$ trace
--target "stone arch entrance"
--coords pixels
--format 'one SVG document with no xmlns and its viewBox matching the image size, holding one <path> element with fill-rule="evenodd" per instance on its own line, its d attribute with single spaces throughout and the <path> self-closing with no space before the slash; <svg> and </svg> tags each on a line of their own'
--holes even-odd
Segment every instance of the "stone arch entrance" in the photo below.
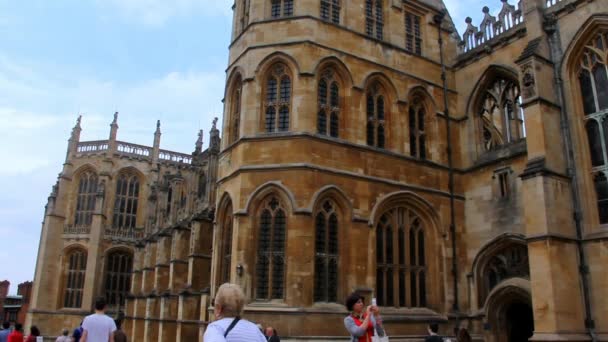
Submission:
<svg viewBox="0 0 608 342">
<path fill-rule="evenodd" d="M 534 329 L 534 322 L 530 292 L 530 287 L 529 280 L 520 278 L 515 278 L 505 281 L 492 290 L 487 299 L 485 307 L 488 332 L 487 340 L 497 342 L 516 342 L 527 341 L 533 335 Z"/>
</svg>

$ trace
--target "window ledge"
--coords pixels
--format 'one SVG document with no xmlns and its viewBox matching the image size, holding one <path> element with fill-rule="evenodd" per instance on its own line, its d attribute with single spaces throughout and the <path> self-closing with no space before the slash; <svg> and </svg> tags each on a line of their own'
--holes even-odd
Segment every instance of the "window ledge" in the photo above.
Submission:
<svg viewBox="0 0 608 342">
<path fill-rule="evenodd" d="M 498 147 L 489 151 L 485 151 L 480 155 L 475 163 L 475 166 L 478 166 L 492 163 L 507 159 L 527 153 L 527 146 L 526 137 L 518 140 Z"/>
</svg>

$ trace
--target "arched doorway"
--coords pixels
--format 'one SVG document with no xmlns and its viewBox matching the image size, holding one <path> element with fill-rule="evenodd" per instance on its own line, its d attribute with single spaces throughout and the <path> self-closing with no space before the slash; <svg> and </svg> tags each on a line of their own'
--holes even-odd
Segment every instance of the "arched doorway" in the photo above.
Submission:
<svg viewBox="0 0 608 342">
<path fill-rule="evenodd" d="M 519 302 L 515 302 L 507 307 L 505 315 L 507 328 L 506 330 L 509 342 L 514 342 L 527 341 L 533 335 L 534 327 L 533 312 L 529 303 Z"/>
<path fill-rule="evenodd" d="M 533 334 L 534 330 L 534 321 L 528 279 L 514 278 L 505 281 L 492 290 L 488 297 L 486 304 L 486 317 L 490 335 L 487 339 L 499 342 L 515 342 L 528 341 Z"/>
</svg>

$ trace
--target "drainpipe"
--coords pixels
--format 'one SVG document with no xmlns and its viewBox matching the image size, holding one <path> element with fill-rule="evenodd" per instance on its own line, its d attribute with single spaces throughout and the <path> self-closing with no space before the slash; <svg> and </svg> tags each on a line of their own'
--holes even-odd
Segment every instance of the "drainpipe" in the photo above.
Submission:
<svg viewBox="0 0 608 342">
<path fill-rule="evenodd" d="M 446 70 L 443 53 L 443 40 L 441 34 L 441 24 L 445 16 L 445 11 L 443 11 L 439 14 L 434 16 L 433 21 L 437 25 L 438 35 L 438 40 L 440 55 L 441 75 L 443 86 L 444 113 L 446 117 L 446 137 L 447 141 L 446 148 L 448 160 L 449 184 L 448 184 L 450 195 L 450 229 L 452 244 L 452 264 L 453 286 L 454 300 L 452 308 L 455 313 L 459 313 L 458 271 L 457 264 L 456 241 L 455 208 L 454 210 L 454 177 L 451 142 L 451 130 L 450 125 L 451 121 L 448 103 L 448 91 Z"/>
<path fill-rule="evenodd" d="M 583 290 L 583 295 L 585 310 L 585 326 L 592 342 L 597 342 L 597 337 L 595 331 L 595 326 L 591 309 L 589 285 L 589 268 L 586 261 L 586 257 L 583 244 L 582 227 L 582 212 L 580 200 L 580 194 L 577 182 L 577 172 L 574 160 L 574 153 L 569 123 L 565 107 L 565 99 L 563 83 L 560 73 L 563 61 L 563 53 L 559 37 L 559 31 L 554 17 L 546 18 L 545 25 L 545 30 L 548 35 L 548 40 L 553 61 L 558 68 L 554 68 L 554 75 L 557 93 L 557 98 L 560 109 L 560 126 L 564 140 L 564 152 L 566 156 L 567 168 L 566 172 L 571 181 L 570 186 L 574 209 L 573 216 L 575 224 L 576 234 L 576 241 L 579 258 L 579 273 Z"/>
</svg>

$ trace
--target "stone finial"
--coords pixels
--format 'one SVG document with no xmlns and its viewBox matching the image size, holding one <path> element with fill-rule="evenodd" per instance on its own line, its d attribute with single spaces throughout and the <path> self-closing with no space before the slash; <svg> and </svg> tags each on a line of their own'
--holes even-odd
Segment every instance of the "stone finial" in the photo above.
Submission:
<svg viewBox="0 0 608 342">
<path fill-rule="evenodd" d="M 156 133 L 160 133 L 160 129 L 161 123 L 160 125 L 160 120 L 157 120 L 156 127 Z"/>
<path fill-rule="evenodd" d="M 114 115 L 113 120 L 110 126 L 111 127 L 110 136 L 110 140 L 116 140 L 117 135 L 117 131 L 119 127 L 117 123 L 118 116 L 118 112 L 115 112 Z"/>
<path fill-rule="evenodd" d="M 218 119 L 216 116 L 213 121 L 213 124 L 210 133 L 210 144 L 209 148 L 211 152 L 215 152 L 215 153 L 219 152 L 220 146 L 220 140 L 219 131 L 216 126 Z"/>
<path fill-rule="evenodd" d="M 118 114 L 117 110 L 114 114 L 112 124 L 117 124 Z"/>
<path fill-rule="evenodd" d="M 198 137 L 196 142 L 195 145 L 195 153 L 200 153 L 202 152 L 203 140 L 203 131 L 201 128 L 198 133 Z"/>
<path fill-rule="evenodd" d="M 216 129 L 216 127 L 218 119 L 216 116 L 213 120 L 212 127 L 212 129 Z"/>
<path fill-rule="evenodd" d="M 80 138 L 81 128 L 81 123 L 82 115 L 79 115 L 77 119 L 76 123 L 72 130 L 71 135 L 71 140 L 74 141 L 78 142 Z"/>
</svg>

